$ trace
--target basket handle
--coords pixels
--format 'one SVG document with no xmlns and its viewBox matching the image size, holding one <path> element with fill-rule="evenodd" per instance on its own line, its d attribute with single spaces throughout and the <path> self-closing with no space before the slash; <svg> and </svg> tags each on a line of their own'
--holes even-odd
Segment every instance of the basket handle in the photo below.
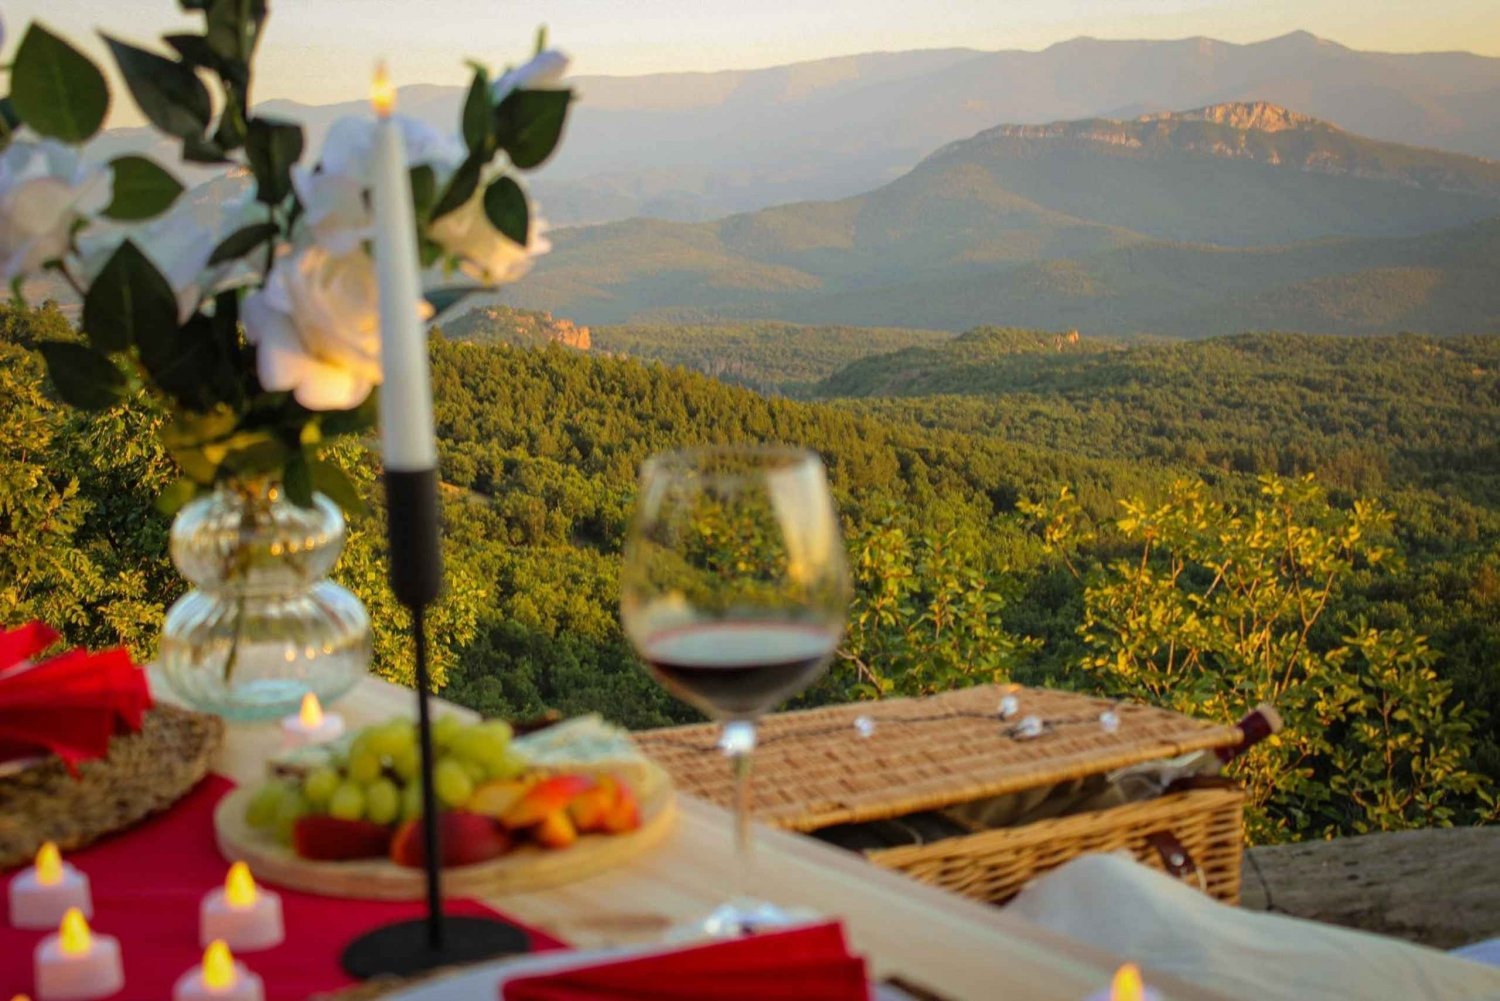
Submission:
<svg viewBox="0 0 1500 1001">
<path fill-rule="evenodd" d="M 1146 842 L 1156 850 L 1167 873 L 1178 880 L 1187 881 L 1191 878 L 1196 880 L 1200 889 L 1207 894 L 1208 890 L 1205 873 L 1179 839 L 1169 831 L 1161 830 L 1146 835 Z"/>
</svg>

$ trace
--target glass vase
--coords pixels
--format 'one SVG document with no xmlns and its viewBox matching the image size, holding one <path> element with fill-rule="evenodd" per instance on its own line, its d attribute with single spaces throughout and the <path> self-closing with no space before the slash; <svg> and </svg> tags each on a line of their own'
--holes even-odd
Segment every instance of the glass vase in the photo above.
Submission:
<svg viewBox="0 0 1500 1001">
<path fill-rule="evenodd" d="M 169 536 L 172 562 L 193 586 L 168 610 L 157 660 L 171 688 L 191 707 L 237 720 L 271 719 L 294 713 L 308 691 L 329 705 L 351 688 L 366 671 L 372 654 L 368 614 L 353 593 L 327 579 L 346 539 L 342 512 L 320 493 L 310 509 L 291 504 L 278 484 L 259 481 L 224 485 L 186 505 L 176 516 Z"/>
</svg>

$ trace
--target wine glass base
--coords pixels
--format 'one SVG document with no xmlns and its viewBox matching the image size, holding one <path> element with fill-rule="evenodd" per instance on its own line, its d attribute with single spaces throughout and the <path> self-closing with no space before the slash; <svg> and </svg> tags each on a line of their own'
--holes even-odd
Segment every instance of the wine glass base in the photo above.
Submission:
<svg viewBox="0 0 1500 1001">
<path fill-rule="evenodd" d="M 746 898 L 738 898 L 722 905 L 700 920 L 675 926 L 666 935 L 668 942 L 689 942 L 698 940 L 736 938 L 815 921 L 819 916 L 816 912 L 806 908 L 785 908 L 768 902 Z"/>
</svg>

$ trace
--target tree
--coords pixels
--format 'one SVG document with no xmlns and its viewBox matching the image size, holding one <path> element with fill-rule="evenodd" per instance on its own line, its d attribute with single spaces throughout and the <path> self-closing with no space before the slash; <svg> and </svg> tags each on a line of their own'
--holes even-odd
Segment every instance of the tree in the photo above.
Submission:
<svg viewBox="0 0 1500 1001">
<path fill-rule="evenodd" d="M 1089 650 L 1080 665 L 1101 691 L 1230 722 L 1261 701 L 1276 704 L 1287 728 L 1248 752 L 1233 769 L 1247 790 L 1249 834 L 1254 841 L 1276 841 L 1299 835 L 1448 823 L 1488 795 L 1486 781 L 1467 770 L 1472 748 L 1470 719 L 1463 706 L 1451 704 L 1451 688 L 1431 672 L 1432 654 L 1422 637 L 1360 625 L 1351 636 L 1323 629 L 1330 604 L 1358 569 L 1391 563 L 1390 516 L 1368 500 L 1336 509 L 1311 476 L 1291 479 L 1261 476 L 1257 503 L 1249 511 L 1211 499 L 1202 481 L 1177 480 L 1161 504 L 1127 501 L 1113 529 L 1136 552 L 1086 574 L 1084 622 L 1078 629 Z M 1065 491 L 1055 502 L 1026 506 L 1052 547 L 1066 550 L 1083 537 L 1076 503 Z"/>
</svg>

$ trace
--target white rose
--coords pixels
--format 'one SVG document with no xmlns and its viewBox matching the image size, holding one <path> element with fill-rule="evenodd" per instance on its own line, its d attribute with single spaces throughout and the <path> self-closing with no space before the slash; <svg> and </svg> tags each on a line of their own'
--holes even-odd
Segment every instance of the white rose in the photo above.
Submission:
<svg viewBox="0 0 1500 1001">
<path fill-rule="evenodd" d="M 292 180 L 311 238 L 337 257 L 348 253 L 371 235 L 372 215 L 364 193 L 371 186 L 370 165 L 373 160 L 377 123 L 368 117 L 350 116 L 335 121 L 325 138 L 316 170 L 297 165 L 292 168 Z M 432 166 L 440 188 L 463 161 L 466 152 L 458 137 L 448 136 L 419 120 L 399 115 L 393 118 L 402 132 L 410 167 Z"/>
<path fill-rule="evenodd" d="M 261 386 L 270 391 L 290 391 L 301 405 L 312 410 L 345 410 L 361 404 L 381 378 L 377 277 L 372 259 L 362 249 L 336 256 L 316 244 L 277 259 L 265 287 L 246 297 L 241 312 L 247 339 L 257 346 L 257 367 Z"/>
<path fill-rule="evenodd" d="M 490 222 L 483 205 L 482 187 L 464 205 L 439 218 L 429 226 L 428 235 L 448 253 L 461 259 L 461 269 L 472 278 L 487 285 L 499 285 L 517 281 L 530 270 L 535 257 L 550 251 L 551 245 L 544 236 L 546 224 L 535 212 L 531 213 L 527 245 L 522 246 L 503 234 Z"/>
<path fill-rule="evenodd" d="M 544 50 L 520 67 L 508 70 L 491 84 L 492 101 L 498 106 L 512 91 L 521 90 L 547 89 L 554 86 L 562 80 L 569 67 L 569 58 L 562 52 L 555 50 Z"/>
<path fill-rule="evenodd" d="M 101 212 L 112 199 L 112 175 L 108 167 L 86 165 L 76 149 L 50 139 L 15 138 L 0 156 L 0 283 L 7 284 L 37 271 L 44 262 L 62 257 L 69 248 L 70 231 L 75 221 Z"/>
</svg>

